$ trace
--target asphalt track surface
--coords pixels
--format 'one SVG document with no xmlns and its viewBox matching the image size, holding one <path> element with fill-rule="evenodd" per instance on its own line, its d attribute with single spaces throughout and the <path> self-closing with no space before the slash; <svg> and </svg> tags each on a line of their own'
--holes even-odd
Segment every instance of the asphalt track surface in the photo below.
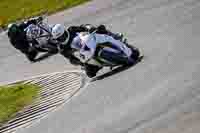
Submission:
<svg viewBox="0 0 200 133">
<path fill-rule="evenodd" d="M 142 62 L 127 70 L 117 74 L 95 82 L 90 83 L 88 87 L 84 89 L 61 108 L 31 127 L 17 131 L 20 133 L 62 133 L 67 132 L 72 133 L 199 133 L 200 129 L 199 123 L 200 117 L 200 60 L 199 44 L 200 40 L 200 0 L 108 0 L 104 1 L 100 0 L 95 0 L 88 3 L 65 12 L 57 14 L 48 19 L 52 22 L 64 22 L 68 25 L 85 23 L 102 24 L 106 24 L 114 31 L 124 32 L 130 42 L 141 49 L 145 56 Z M 0 38 L 1 45 L 0 60 L 0 81 L 4 82 L 48 72 L 60 71 L 68 69 L 79 69 L 76 67 L 70 66 L 67 61 L 58 55 L 36 64 L 30 64 L 17 52 L 9 46 L 5 36 L 3 34 Z"/>
</svg>

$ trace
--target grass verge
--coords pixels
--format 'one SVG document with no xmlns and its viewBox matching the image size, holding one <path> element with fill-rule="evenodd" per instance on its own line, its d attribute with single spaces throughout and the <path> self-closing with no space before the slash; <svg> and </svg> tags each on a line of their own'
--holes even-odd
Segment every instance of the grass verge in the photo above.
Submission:
<svg viewBox="0 0 200 133">
<path fill-rule="evenodd" d="M 0 87 L 0 126 L 5 122 L 9 120 L 10 119 L 15 116 L 15 114 L 26 106 L 32 103 L 36 97 L 37 96 L 39 95 L 39 91 L 40 87 L 36 85 L 30 84 L 15 84 L 17 85 L 8 86 L 4 86 Z"/>
<path fill-rule="evenodd" d="M 45 12 L 49 14 L 50 14 L 63 9 L 72 7 L 87 1 L 90 1 L 88 0 L 1 0 L 0 3 L 0 27 L 5 26 L 9 23 L 23 18 L 27 18 L 31 16 L 35 16 Z"/>
</svg>

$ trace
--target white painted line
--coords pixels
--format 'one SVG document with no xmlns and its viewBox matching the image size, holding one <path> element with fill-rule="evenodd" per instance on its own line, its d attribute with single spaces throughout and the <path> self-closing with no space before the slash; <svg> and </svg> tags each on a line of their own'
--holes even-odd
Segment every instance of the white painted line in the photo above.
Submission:
<svg viewBox="0 0 200 133">
<path fill-rule="evenodd" d="M 67 102 L 78 92 L 79 92 L 80 88 L 86 84 L 84 74 L 80 71 L 67 71 L 63 72 L 57 72 L 49 74 L 37 76 L 32 77 L 27 80 L 28 79 L 25 79 L 25 83 L 35 83 L 43 88 L 40 91 L 40 96 L 33 104 L 28 106 L 22 111 L 17 114 L 15 119 L 14 119 L 10 121 L 6 124 L 4 126 L 0 127 L 0 132 L 8 132 L 17 130 L 20 127 L 24 127 L 25 125 L 29 125 L 32 123 L 38 121 L 42 118 L 46 116 L 51 112 L 58 109 L 59 107 L 63 106 L 65 102 Z M 18 80 L 11 83 L 12 84 L 18 82 L 22 82 L 22 80 Z"/>
<path fill-rule="evenodd" d="M 24 78 L 12 81 L 8 82 L 4 82 L 0 83 L 0 86 L 4 85 L 13 84 L 23 81 L 31 80 L 36 78 L 43 77 L 56 74 L 65 73 L 70 73 L 68 72 L 75 73 L 80 73 L 80 74 L 84 72 L 81 70 L 65 70 L 67 71 L 60 72 L 56 72 L 44 74 L 39 75 L 35 76 L 27 77 L 29 78 Z"/>
</svg>

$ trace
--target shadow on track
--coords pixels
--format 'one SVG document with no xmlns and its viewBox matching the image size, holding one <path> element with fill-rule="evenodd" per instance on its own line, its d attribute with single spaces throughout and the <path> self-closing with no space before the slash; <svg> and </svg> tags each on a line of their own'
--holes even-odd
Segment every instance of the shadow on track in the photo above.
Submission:
<svg viewBox="0 0 200 133">
<path fill-rule="evenodd" d="M 121 66 L 114 69 L 106 73 L 96 77 L 91 80 L 91 82 L 98 81 L 96 80 L 101 80 L 110 76 L 114 75 L 118 73 L 126 70 L 129 69 L 129 68 L 134 66 L 142 60 L 144 56 L 141 56 L 133 65 L 127 66 Z"/>
</svg>

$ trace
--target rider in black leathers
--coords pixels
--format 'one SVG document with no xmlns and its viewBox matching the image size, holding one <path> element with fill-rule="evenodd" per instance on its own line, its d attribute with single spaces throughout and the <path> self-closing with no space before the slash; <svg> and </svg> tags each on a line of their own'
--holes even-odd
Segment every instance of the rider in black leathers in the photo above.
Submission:
<svg viewBox="0 0 200 133">
<path fill-rule="evenodd" d="M 8 35 L 7 33 L 10 42 L 15 48 L 19 50 L 24 54 L 25 54 L 29 61 L 34 62 L 35 60 L 36 55 L 37 57 L 38 52 L 31 47 L 29 41 L 27 40 L 26 33 L 24 30 L 26 28 L 31 24 L 36 24 L 41 21 L 42 21 L 42 18 L 40 17 L 36 18 L 33 18 L 25 22 L 23 22 L 19 24 L 12 24 L 8 25 Z"/>
</svg>

